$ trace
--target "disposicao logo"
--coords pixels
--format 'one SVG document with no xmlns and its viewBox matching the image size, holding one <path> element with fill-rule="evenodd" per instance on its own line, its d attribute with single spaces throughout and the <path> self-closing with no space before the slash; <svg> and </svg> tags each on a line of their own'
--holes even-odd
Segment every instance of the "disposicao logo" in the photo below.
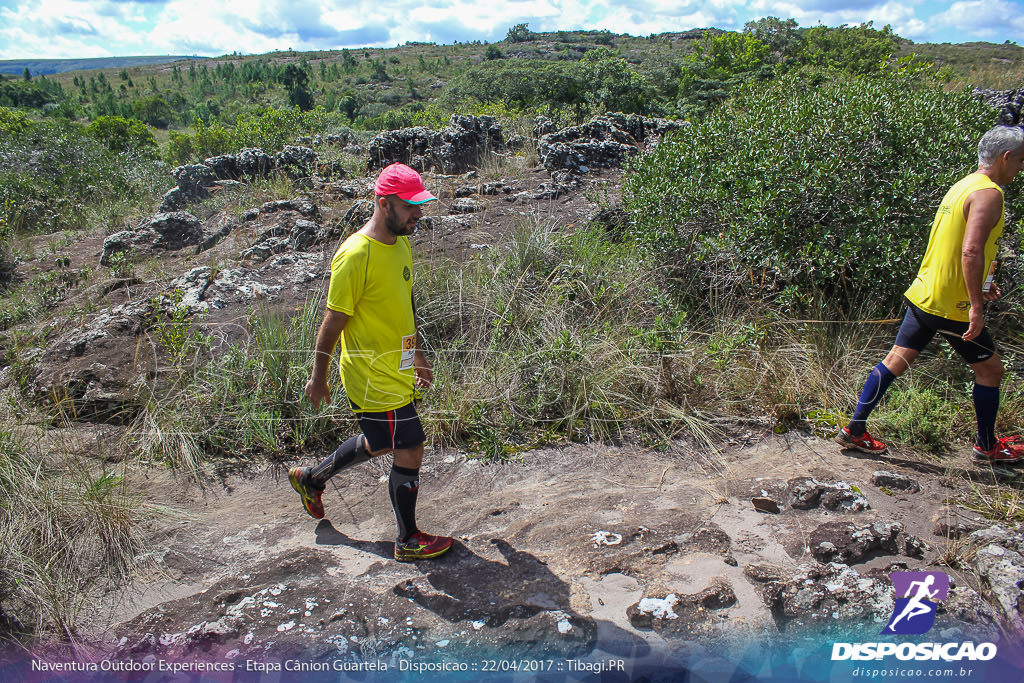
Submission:
<svg viewBox="0 0 1024 683">
<path fill-rule="evenodd" d="M 934 625 L 938 604 L 946 598 L 949 592 L 949 576 L 938 571 L 918 572 L 893 572 L 890 576 L 895 588 L 896 597 L 892 615 L 880 635 L 920 635 L 928 632 Z M 997 655 L 997 647 L 994 643 L 954 642 L 939 643 L 933 642 L 914 643 L 876 642 L 834 643 L 831 660 L 880 660 L 893 655 L 899 660 L 936 661 L 989 661 Z"/>
<path fill-rule="evenodd" d="M 895 586 L 896 598 L 893 613 L 886 627 L 882 630 L 880 634 L 918 635 L 926 633 L 933 626 L 938 604 L 947 597 L 949 589 L 949 578 L 945 573 L 936 571 L 924 572 L 894 572 L 889 575 Z"/>
</svg>

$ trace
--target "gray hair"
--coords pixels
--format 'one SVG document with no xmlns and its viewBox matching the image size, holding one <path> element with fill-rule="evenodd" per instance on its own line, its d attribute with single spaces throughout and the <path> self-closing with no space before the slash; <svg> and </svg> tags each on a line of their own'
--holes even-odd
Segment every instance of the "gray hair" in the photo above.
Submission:
<svg viewBox="0 0 1024 683">
<path fill-rule="evenodd" d="M 994 163 L 1006 152 L 1012 152 L 1024 146 L 1024 130 L 1019 126 L 996 126 L 985 133 L 979 142 L 978 151 L 979 167 L 989 167 Z"/>
</svg>

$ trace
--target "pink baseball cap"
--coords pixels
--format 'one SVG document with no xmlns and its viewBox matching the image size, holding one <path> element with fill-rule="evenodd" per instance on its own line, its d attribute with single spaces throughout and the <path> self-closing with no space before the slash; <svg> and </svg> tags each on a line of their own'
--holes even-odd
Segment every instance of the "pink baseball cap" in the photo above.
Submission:
<svg viewBox="0 0 1024 683">
<path fill-rule="evenodd" d="M 406 165 L 399 163 L 395 163 L 388 166 L 381 171 L 376 182 L 375 191 L 376 196 L 396 195 L 405 202 L 412 204 L 419 204 L 438 199 L 425 189 L 420 175 L 413 169 Z"/>
</svg>

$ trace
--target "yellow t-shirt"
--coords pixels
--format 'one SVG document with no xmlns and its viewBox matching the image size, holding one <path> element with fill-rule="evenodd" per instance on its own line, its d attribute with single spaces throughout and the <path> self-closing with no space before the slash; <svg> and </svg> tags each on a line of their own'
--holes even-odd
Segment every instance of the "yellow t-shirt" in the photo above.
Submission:
<svg viewBox="0 0 1024 683">
<path fill-rule="evenodd" d="M 966 224 L 963 209 L 965 201 L 974 192 L 982 189 L 995 188 L 1002 194 L 1002 189 L 984 174 L 972 173 L 954 184 L 943 198 L 934 220 L 927 249 L 917 276 L 905 293 L 907 299 L 926 312 L 953 320 L 969 322 L 970 303 L 962 267 L 962 250 Z M 997 241 L 1003 232 L 1004 220 L 1002 216 L 990 233 L 984 249 L 985 271 L 987 274 L 997 253 Z"/>
<path fill-rule="evenodd" d="M 416 395 L 413 364 L 416 332 L 411 300 L 413 280 L 411 248 L 407 237 L 400 235 L 394 245 L 388 245 L 356 232 L 342 243 L 332 260 L 327 308 L 350 316 L 341 337 L 340 373 L 348 398 L 358 406 L 357 412 L 381 412 L 399 408 L 409 403 Z"/>
</svg>

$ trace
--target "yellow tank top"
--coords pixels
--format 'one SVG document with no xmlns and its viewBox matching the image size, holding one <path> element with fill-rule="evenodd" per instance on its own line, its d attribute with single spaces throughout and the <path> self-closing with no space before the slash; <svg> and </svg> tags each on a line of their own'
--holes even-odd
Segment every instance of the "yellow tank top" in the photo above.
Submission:
<svg viewBox="0 0 1024 683">
<path fill-rule="evenodd" d="M 926 312 L 949 319 L 968 322 L 970 303 L 962 267 L 962 248 L 966 225 L 963 208 L 966 200 L 974 192 L 982 189 L 995 188 L 1002 194 L 1002 189 L 984 174 L 972 173 L 954 184 L 944 197 L 936 214 L 930 234 L 928 246 L 917 276 L 905 293 L 907 299 Z M 988 273 L 997 252 L 997 241 L 1003 232 L 1004 220 L 1002 216 L 990 233 L 984 249 L 985 272 Z"/>
</svg>

